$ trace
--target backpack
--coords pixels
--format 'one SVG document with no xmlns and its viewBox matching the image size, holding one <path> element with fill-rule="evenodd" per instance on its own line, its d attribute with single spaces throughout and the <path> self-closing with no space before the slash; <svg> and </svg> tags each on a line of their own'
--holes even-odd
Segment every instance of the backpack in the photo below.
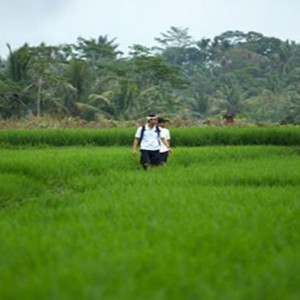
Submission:
<svg viewBox="0 0 300 300">
<path fill-rule="evenodd" d="M 160 133 L 161 131 L 159 127 L 157 126 L 156 125 L 156 129 L 155 131 L 157 132 L 157 136 L 159 144 L 159 145 L 161 144 L 160 141 Z M 141 136 L 139 140 L 139 145 L 140 145 L 143 138 L 145 129 L 145 125 L 143 125 L 142 128 L 141 132 Z"/>
</svg>

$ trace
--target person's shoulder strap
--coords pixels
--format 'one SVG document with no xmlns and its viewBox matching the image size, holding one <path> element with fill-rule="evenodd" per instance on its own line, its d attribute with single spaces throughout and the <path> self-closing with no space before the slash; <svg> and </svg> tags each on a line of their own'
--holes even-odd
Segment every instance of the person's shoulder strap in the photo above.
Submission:
<svg viewBox="0 0 300 300">
<path fill-rule="evenodd" d="M 160 134 L 161 130 L 159 126 L 156 126 L 156 131 L 159 138 L 160 136 Z"/>
<path fill-rule="evenodd" d="M 141 135 L 141 139 L 142 139 L 145 131 L 145 127 L 146 129 L 145 125 L 142 126 Z"/>
<path fill-rule="evenodd" d="M 143 125 L 141 131 L 140 139 L 139 140 L 139 144 L 140 144 L 143 138 L 145 129 L 145 125 Z"/>
<path fill-rule="evenodd" d="M 160 134 L 161 130 L 159 126 L 156 126 L 157 137 L 159 146 L 161 146 Z"/>
</svg>

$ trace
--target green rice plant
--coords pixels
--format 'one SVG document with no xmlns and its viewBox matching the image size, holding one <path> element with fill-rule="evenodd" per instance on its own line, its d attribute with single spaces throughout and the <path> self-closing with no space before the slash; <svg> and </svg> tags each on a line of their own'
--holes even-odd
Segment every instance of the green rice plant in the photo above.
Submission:
<svg viewBox="0 0 300 300">
<path fill-rule="evenodd" d="M 298 127 L 245 127 L 241 128 L 231 127 L 199 127 L 197 128 L 178 128 L 172 129 L 172 143 L 179 146 L 194 146 L 217 145 L 300 145 L 300 132 Z"/>
<path fill-rule="evenodd" d="M 4 146 L 36 146 L 40 145 L 45 146 L 45 145 L 58 146 L 87 145 L 109 146 L 120 145 L 127 145 L 132 142 L 134 132 L 132 129 L 120 128 L 111 128 L 107 129 L 102 129 L 98 130 L 94 129 L 56 129 L 12 130 L 0 130 L 0 143 Z"/>
<path fill-rule="evenodd" d="M 40 195 L 45 191 L 46 187 L 42 184 L 37 181 L 27 177 L 22 174 L 6 174 L 0 173 L 0 183 L 1 181 L 0 188 L 0 210 L 1 208 L 17 204 L 21 204 L 29 198 L 31 199 Z"/>
<path fill-rule="evenodd" d="M 245 127 L 241 128 L 233 127 L 205 127 L 183 128 L 171 128 L 172 142 L 173 146 L 195 146 L 218 145 L 300 145 L 300 132 L 299 127 L 284 126 L 280 127 Z M 136 128 L 108 128 L 103 129 L 57 129 L 13 130 L 0 130 L 0 144 L 3 147 L 28 146 L 67 146 L 84 145 L 107 146 L 131 146 Z"/>
<path fill-rule="evenodd" d="M 299 294 L 300 248 L 300 192 L 299 151 L 297 147 L 274 146 L 258 146 L 176 147 L 166 167 L 149 169 L 146 173 L 139 166 L 138 159 L 132 160 L 130 147 L 73 147 L 26 148 L 22 149 L 0 149 L 0 178 L 7 186 L 1 188 L 10 204 L 0 208 L 0 268 L 1 276 L 0 299 L 172 299 L 297 299 Z M 20 201 L 22 194 L 27 201 Z"/>
</svg>

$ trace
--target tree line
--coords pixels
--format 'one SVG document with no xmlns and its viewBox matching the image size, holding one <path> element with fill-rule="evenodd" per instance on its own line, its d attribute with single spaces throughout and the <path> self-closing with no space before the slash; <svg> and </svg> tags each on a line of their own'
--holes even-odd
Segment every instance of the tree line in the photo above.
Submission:
<svg viewBox="0 0 300 300">
<path fill-rule="evenodd" d="M 239 116 L 248 120 L 289 124 L 300 124 L 300 45 L 292 41 L 283 41 L 274 37 L 268 37 L 256 32 L 227 31 L 211 39 L 207 38 L 196 40 L 190 35 L 188 28 L 172 27 L 155 39 L 157 46 L 149 47 L 136 44 L 130 47 L 129 55 L 124 56 L 115 40 L 101 35 L 97 38 L 78 38 L 76 43 L 50 46 L 43 43 L 35 47 L 26 44 L 14 51 L 8 44 L 9 57 L 0 59 L 0 118 L 25 118 L 31 115 L 61 117 L 79 117 L 88 121 L 108 119 L 117 120 L 134 120 L 153 112 L 185 119 L 202 119 L 219 118 L 225 115 Z"/>
</svg>

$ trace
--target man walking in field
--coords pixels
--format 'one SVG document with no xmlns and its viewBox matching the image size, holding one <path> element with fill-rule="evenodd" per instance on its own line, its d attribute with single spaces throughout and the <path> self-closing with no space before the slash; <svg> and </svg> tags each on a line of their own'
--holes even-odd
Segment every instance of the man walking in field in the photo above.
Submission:
<svg viewBox="0 0 300 300">
<path fill-rule="evenodd" d="M 158 124 L 161 132 L 160 136 L 165 139 L 166 144 L 162 142 L 160 146 L 160 159 L 162 164 L 166 164 L 168 159 L 169 154 L 171 153 L 171 149 L 170 142 L 171 138 L 169 129 L 166 128 L 166 123 L 170 120 L 165 119 L 161 117 L 158 117 Z"/>
<path fill-rule="evenodd" d="M 140 163 L 145 171 L 150 166 L 157 166 L 161 165 L 160 154 L 159 152 L 161 143 L 164 143 L 168 148 L 168 145 L 164 137 L 160 137 L 160 129 L 158 126 L 158 116 L 152 114 L 147 116 L 147 124 L 138 128 L 135 135 L 133 143 L 133 148 L 132 153 L 134 158 L 137 152 L 137 148 L 139 145 L 141 154 L 140 159 Z"/>
</svg>

